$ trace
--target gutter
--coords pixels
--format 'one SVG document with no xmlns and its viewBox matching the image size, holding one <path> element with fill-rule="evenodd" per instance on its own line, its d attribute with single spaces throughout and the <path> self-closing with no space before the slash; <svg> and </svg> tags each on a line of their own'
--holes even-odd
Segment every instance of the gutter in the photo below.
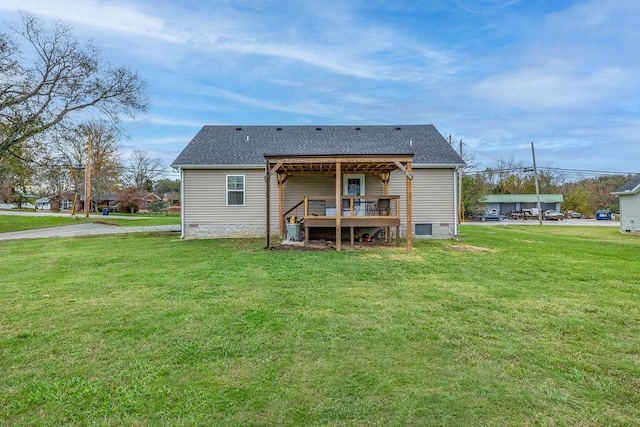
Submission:
<svg viewBox="0 0 640 427">
<path fill-rule="evenodd" d="M 258 169 L 263 170 L 265 165 L 251 164 L 247 164 L 243 165 L 239 164 L 227 165 L 212 165 L 186 164 L 184 165 L 171 165 L 171 167 L 183 170 L 195 169 L 196 170 L 214 170 L 221 169 L 219 170 L 230 169 Z M 412 169 L 456 169 L 464 165 L 458 164 L 414 164 L 412 164 Z M 302 155 L 297 157 L 303 157 Z"/>
<path fill-rule="evenodd" d="M 454 218 L 453 222 L 454 226 L 454 238 L 458 239 L 458 220 L 460 216 L 459 209 L 459 177 L 460 171 L 459 167 L 455 167 L 453 176 L 454 198 L 454 210 L 453 208 Z"/>
<path fill-rule="evenodd" d="M 196 165 L 172 165 L 171 167 L 175 168 L 179 168 L 181 170 L 218 170 L 233 169 L 264 169 L 264 165 L 249 164 L 245 165 Z"/>
<path fill-rule="evenodd" d="M 181 225 L 181 230 L 180 239 L 183 240 L 185 236 L 185 226 L 184 203 L 184 174 L 183 169 L 180 169 L 180 178 L 181 180 L 180 185 L 181 207 L 180 205 Z"/>
</svg>

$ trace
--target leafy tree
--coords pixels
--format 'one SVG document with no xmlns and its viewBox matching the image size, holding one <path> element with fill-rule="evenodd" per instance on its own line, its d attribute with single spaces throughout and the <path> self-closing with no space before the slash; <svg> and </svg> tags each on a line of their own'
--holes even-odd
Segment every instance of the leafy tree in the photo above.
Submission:
<svg viewBox="0 0 640 427">
<path fill-rule="evenodd" d="M 583 187 L 575 186 L 571 190 L 564 195 L 564 200 L 562 206 L 563 211 L 571 210 L 585 214 L 594 211 L 589 205 L 589 195 L 587 191 Z"/>
<path fill-rule="evenodd" d="M 34 170 L 31 163 L 23 162 L 19 157 L 9 156 L 4 158 L 0 157 L 0 201 L 8 203 L 17 203 L 20 209 L 24 200 L 24 196 L 33 182 Z M 18 153 L 20 157 L 32 157 L 32 148 L 25 145 L 19 149 Z"/>
<path fill-rule="evenodd" d="M 486 195 L 489 194 L 489 186 L 481 173 L 476 175 L 465 175 L 463 178 L 462 191 L 462 195 L 464 210 L 464 216 L 467 217 L 479 211 L 483 208 L 484 204 L 483 200 Z"/>
<path fill-rule="evenodd" d="M 36 135 L 42 134 L 58 127 L 69 117 L 83 110 L 93 108 L 98 110 L 116 122 L 121 113 L 132 115 L 147 108 L 146 83 L 135 72 L 123 67 L 111 68 L 101 61 L 98 48 L 90 44 L 82 46 L 73 35 L 70 27 L 56 21 L 49 29 L 32 15 L 22 12 L 20 27 L 11 28 L 12 35 L 0 33 L 0 123 L 0 158 L 10 155 L 19 156 L 20 148 Z M 26 50 L 24 55 L 20 48 Z"/>
<path fill-rule="evenodd" d="M 126 187 L 118 193 L 116 202 L 119 203 L 122 211 L 127 211 L 131 213 L 137 212 L 139 208 L 139 202 L 147 193 L 143 190 L 139 189 L 135 187 Z"/>
<path fill-rule="evenodd" d="M 173 180 L 165 179 L 161 179 L 156 182 L 155 191 L 157 195 L 165 194 L 173 191 L 180 193 L 180 179 Z"/>
<path fill-rule="evenodd" d="M 612 195 L 611 192 L 618 188 L 631 178 L 631 176 L 619 175 L 621 176 L 613 176 L 607 175 L 588 180 L 581 181 L 580 185 L 585 188 L 589 195 L 589 200 L 590 212 L 592 213 L 599 209 L 609 209 L 615 211 L 619 211 L 619 199 Z"/>
<path fill-rule="evenodd" d="M 164 211 L 168 206 L 168 204 L 161 200 L 159 200 L 151 203 L 149 207 L 149 211 L 154 213 L 158 213 Z"/>
</svg>

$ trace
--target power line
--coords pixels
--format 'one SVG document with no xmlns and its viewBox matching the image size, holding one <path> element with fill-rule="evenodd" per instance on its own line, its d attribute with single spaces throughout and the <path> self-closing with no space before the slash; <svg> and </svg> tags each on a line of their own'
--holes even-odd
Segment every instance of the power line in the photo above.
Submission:
<svg viewBox="0 0 640 427">
<path fill-rule="evenodd" d="M 540 167 L 539 165 L 538 169 L 553 171 L 563 172 L 575 175 L 583 174 L 584 175 L 633 175 L 640 174 L 640 172 L 607 171 L 583 169 L 564 168 L 556 167 Z M 504 163 L 504 160 L 495 158 L 495 157 L 488 155 L 470 146 L 462 140 L 462 144 L 467 148 L 476 153 L 499 163 Z M 491 172 L 499 173 L 520 171 L 520 168 L 512 168 L 508 169 L 502 168 L 497 169 L 490 169 Z M 488 172 L 488 168 L 484 170 L 465 171 L 465 174 L 479 174 Z"/>
<path fill-rule="evenodd" d="M 465 147 L 478 154 L 488 158 L 497 162 L 502 162 L 502 160 L 498 159 L 481 152 L 470 146 L 463 141 L 462 143 Z"/>
</svg>

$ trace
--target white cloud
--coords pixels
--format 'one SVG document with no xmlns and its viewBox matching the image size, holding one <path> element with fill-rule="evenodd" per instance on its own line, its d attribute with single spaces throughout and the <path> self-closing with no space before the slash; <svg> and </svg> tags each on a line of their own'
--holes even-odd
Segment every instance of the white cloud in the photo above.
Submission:
<svg viewBox="0 0 640 427">
<path fill-rule="evenodd" d="M 136 119 L 131 119 L 131 121 L 156 125 L 163 126 L 172 126 L 183 127 L 200 128 L 203 123 L 193 120 L 180 119 L 173 117 L 168 117 L 156 115 L 147 115 Z"/>
<path fill-rule="evenodd" d="M 158 17 L 143 12 L 133 7 L 88 0 L 65 0 L 63 6 L 57 1 L 29 0 L 4 0 L 0 5 L 0 9 L 13 11 L 18 10 L 23 10 L 33 14 L 99 29 L 159 39 L 172 42 L 184 42 L 185 38 L 174 31 L 170 31 L 165 21 Z"/>
<path fill-rule="evenodd" d="M 117 34 L 141 37 L 135 44 L 141 43 L 145 39 L 176 43 L 195 54 L 199 51 L 220 52 L 233 55 L 260 56 L 283 59 L 343 75 L 366 79 L 401 81 L 416 81 L 434 78 L 450 71 L 453 62 L 446 53 L 423 45 L 418 40 L 408 39 L 387 27 L 362 21 L 347 7 L 335 5 L 334 9 L 313 5 L 295 5 L 300 10 L 288 18 L 286 26 L 280 24 L 281 16 L 265 12 L 259 21 L 249 12 L 224 4 L 218 5 L 219 14 L 198 15 L 197 11 L 191 13 L 187 10 L 175 8 L 176 14 L 160 16 L 145 10 L 142 6 L 113 2 L 108 3 L 95 0 L 65 0 L 62 8 L 59 3 L 46 0 L 6 0 L 0 4 L 0 9 L 15 11 L 20 8 L 31 13 Z M 312 28 L 311 35 L 306 33 Z"/>
<path fill-rule="evenodd" d="M 312 101 L 291 103 L 278 103 L 270 101 L 265 101 L 261 99 L 240 94 L 234 92 L 229 90 L 213 88 L 209 90 L 215 95 L 245 106 L 252 107 L 274 111 L 288 113 L 295 113 L 313 116 L 321 116 L 330 114 L 329 107 L 326 105 Z"/>
<path fill-rule="evenodd" d="M 540 68 L 528 70 L 516 70 L 509 73 L 499 74 L 480 81 L 474 88 L 474 92 L 480 96 L 494 101 L 504 106 L 515 107 L 525 110 L 532 109 L 560 107 L 571 107 L 582 108 L 596 102 L 611 98 L 611 92 L 624 88 L 627 78 L 624 71 L 615 69 L 597 69 L 585 75 L 577 71 L 569 71 L 557 70 L 552 67 Z"/>
</svg>

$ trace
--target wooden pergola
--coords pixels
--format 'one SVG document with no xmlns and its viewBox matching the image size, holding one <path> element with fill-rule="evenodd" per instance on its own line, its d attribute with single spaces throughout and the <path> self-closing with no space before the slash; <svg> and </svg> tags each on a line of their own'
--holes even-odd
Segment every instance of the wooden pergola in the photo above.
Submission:
<svg viewBox="0 0 640 427">
<path fill-rule="evenodd" d="M 399 155 L 330 155 L 326 156 L 274 155 L 265 155 L 266 209 L 266 248 L 270 247 L 271 202 L 270 181 L 273 175 L 277 176 L 278 186 L 278 208 L 280 237 L 284 238 L 285 230 L 283 187 L 285 182 L 292 176 L 317 175 L 335 175 L 335 206 L 340 207 L 342 198 L 342 174 L 359 174 L 372 175 L 383 183 L 384 195 L 388 195 L 390 175 L 394 170 L 400 170 L 405 174 L 406 180 L 405 193 L 406 241 L 408 251 L 412 248 L 412 168 L 413 154 Z M 336 209 L 335 216 L 325 218 L 323 224 L 335 224 L 336 236 L 336 250 L 341 250 L 342 227 L 351 227 L 351 241 L 353 245 L 353 226 L 373 225 L 390 225 L 389 217 L 371 217 L 365 221 L 343 215 L 342 209 Z M 397 227 L 399 231 L 400 219 L 399 212 L 396 212 L 397 218 Z M 396 238 L 399 240 L 399 232 Z"/>
</svg>

